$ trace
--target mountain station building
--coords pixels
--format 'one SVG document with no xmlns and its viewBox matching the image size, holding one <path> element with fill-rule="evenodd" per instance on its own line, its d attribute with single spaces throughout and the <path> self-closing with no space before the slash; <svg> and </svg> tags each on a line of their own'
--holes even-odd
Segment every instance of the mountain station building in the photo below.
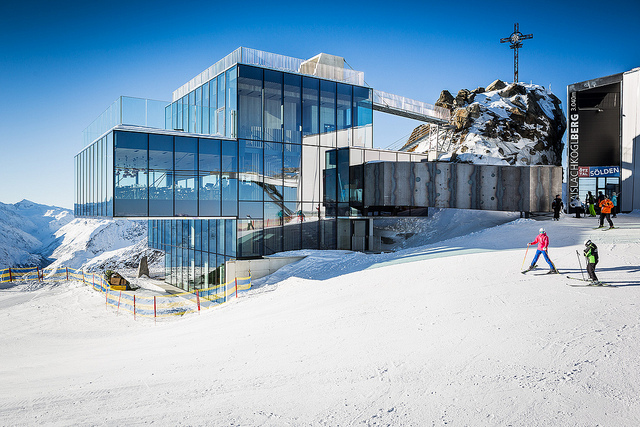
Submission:
<svg viewBox="0 0 640 427">
<path fill-rule="evenodd" d="M 573 84 L 567 87 L 568 115 L 567 156 L 568 163 L 567 180 L 568 199 L 571 200 L 578 196 L 584 203 L 588 190 L 596 197 L 601 192 L 611 197 L 613 193 L 617 194 L 619 212 L 629 212 L 640 207 L 640 164 L 636 157 L 640 150 L 640 67 L 630 71 Z"/>
<path fill-rule="evenodd" d="M 561 192 L 562 168 L 550 166 L 513 167 L 429 162 L 428 155 L 373 149 L 373 110 L 380 111 L 439 125 L 448 123 L 449 110 L 366 87 L 363 73 L 346 68 L 342 57 L 323 54 L 304 60 L 240 47 L 173 92 L 171 103 L 121 96 L 83 132 L 85 148 L 75 156 L 75 216 L 144 219 L 149 220 L 149 246 L 165 251 L 166 282 L 188 290 L 205 288 L 222 283 L 225 262 L 234 259 L 250 259 L 285 251 L 317 249 L 379 250 L 381 237 L 374 235 L 374 220 L 383 217 L 427 215 L 428 206 L 530 212 L 550 210 L 552 195 Z"/>
</svg>

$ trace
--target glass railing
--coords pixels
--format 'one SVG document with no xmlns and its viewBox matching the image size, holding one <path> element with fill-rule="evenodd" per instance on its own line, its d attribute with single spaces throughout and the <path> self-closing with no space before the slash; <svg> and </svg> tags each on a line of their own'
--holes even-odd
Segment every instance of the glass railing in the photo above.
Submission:
<svg viewBox="0 0 640 427">
<path fill-rule="evenodd" d="M 122 96 L 115 101 L 97 118 L 83 131 L 83 147 L 90 144 L 110 129 L 118 125 L 127 125 L 148 127 L 160 129 L 165 129 L 165 107 L 170 103 L 163 101 L 151 100 L 147 99 Z"/>
</svg>

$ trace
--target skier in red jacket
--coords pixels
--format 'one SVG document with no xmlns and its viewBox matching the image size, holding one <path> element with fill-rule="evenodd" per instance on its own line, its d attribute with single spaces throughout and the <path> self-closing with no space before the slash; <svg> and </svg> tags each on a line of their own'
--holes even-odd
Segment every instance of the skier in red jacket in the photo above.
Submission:
<svg viewBox="0 0 640 427">
<path fill-rule="evenodd" d="M 540 228 L 539 233 L 535 240 L 527 245 L 532 245 L 537 244 L 537 250 L 529 268 L 525 272 L 532 270 L 536 267 L 536 263 L 541 253 L 550 267 L 549 273 L 558 273 L 554 265 L 550 259 L 547 252 L 549 244 L 549 239 L 546 233 L 544 228 Z"/>
</svg>

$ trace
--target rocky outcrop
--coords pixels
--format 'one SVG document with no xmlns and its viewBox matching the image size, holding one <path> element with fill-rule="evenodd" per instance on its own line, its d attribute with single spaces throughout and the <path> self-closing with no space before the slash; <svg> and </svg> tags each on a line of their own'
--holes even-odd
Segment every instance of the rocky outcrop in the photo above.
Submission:
<svg viewBox="0 0 640 427">
<path fill-rule="evenodd" d="M 461 89 L 454 98 L 448 91 L 443 91 L 436 105 L 451 109 L 451 117 L 449 126 L 421 125 L 415 130 L 410 139 L 401 151 L 424 152 L 437 149 L 440 153 L 437 160 L 444 161 L 491 164 L 530 165 L 561 165 L 563 146 L 562 137 L 566 129 L 566 119 L 561 106 L 561 102 L 555 95 L 538 85 L 517 83 L 509 85 L 497 79 L 485 89 L 480 87 L 472 91 Z"/>
</svg>

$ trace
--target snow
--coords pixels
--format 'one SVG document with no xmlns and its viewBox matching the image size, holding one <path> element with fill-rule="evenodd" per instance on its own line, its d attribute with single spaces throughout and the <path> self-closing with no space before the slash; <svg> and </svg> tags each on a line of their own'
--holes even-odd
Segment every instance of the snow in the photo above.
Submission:
<svg viewBox="0 0 640 427">
<path fill-rule="evenodd" d="M 640 255 L 640 212 L 614 218 L 620 228 L 609 231 L 594 230 L 594 219 L 565 217 L 558 222 L 516 219 L 484 229 L 482 213 L 477 212 L 476 228 L 466 224 L 474 217 L 443 213 L 442 219 L 467 227 L 467 234 L 448 237 L 452 225 L 439 242 L 425 232 L 423 246 L 418 235 L 398 252 L 370 255 L 341 251 L 319 251 L 263 280 L 241 298 L 201 313 L 155 323 L 105 309 L 103 296 L 80 283 L 18 284 L 0 289 L 0 425 L 121 425 L 158 423 L 164 425 L 475 425 L 637 425 L 640 421 L 640 371 L 636 356 L 640 351 L 638 259 Z M 570 287 L 564 275 L 521 275 L 526 247 L 542 224 L 550 237 L 550 257 L 562 272 L 580 277 L 577 255 L 587 237 L 598 244 L 601 258 L 597 271 L 601 279 L 621 286 L 616 288 Z"/>
</svg>

